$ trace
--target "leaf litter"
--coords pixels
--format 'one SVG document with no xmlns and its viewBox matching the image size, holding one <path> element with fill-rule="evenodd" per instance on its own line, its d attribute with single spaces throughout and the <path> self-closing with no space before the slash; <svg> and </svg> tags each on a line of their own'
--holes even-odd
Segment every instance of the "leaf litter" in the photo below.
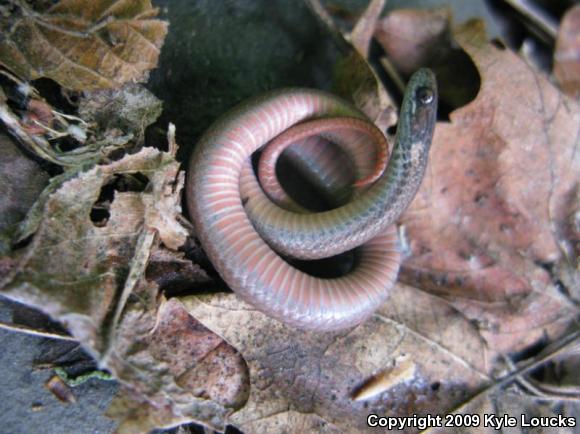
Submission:
<svg viewBox="0 0 580 434">
<path fill-rule="evenodd" d="M 573 341 L 562 351 L 518 362 L 510 356 L 541 342 L 559 342 L 573 335 L 578 299 L 577 249 L 578 243 L 578 107 L 541 74 L 505 48 L 489 42 L 479 21 L 453 27 L 447 10 L 395 11 L 379 19 L 385 1 L 372 1 L 351 33 L 341 33 L 318 1 L 308 2 L 344 51 L 336 66 L 335 89 L 360 107 L 384 129 L 396 122 L 395 106 L 368 61 L 368 48 L 372 34 L 381 42 L 386 56 L 381 61 L 400 81 L 417 66 L 428 65 L 437 70 L 445 102 L 451 109 L 448 120 L 437 124 L 428 173 L 416 200 L 400 221 L 407 258 L 392 296 L 369 321 L 353 329 L 334 333 L 301 332 L 274 321 L 229 294 L 210 292 L 167 299 L 160 291 L 216 288 L 215 274 L 191 260 L 201 255 L 181 210 L 183 175 L 175 158 L 174 132 L 170 129 L 168 153 L 142 146 L 145 128 L 159 116 L 161 104 L 142 87 L 127 82 L 142 79 L 155 64 L 167 28 L 147 2 L 106 1 L 85 12 L 77 1 L 62 1 L 44 11 L 30 11 L 23 2 L 14 5 L 18 17 L 10 37 L 0 41 L 0 61 L 14 72 L 20 88 L 28 79 L 47 75 L 67 89 L 84 90 L 74 115 L 64 115 L 31 89 L 20 108 L 4 95 L 1 101 L 4 124 L 27 150 L 66 170 L 48 180 L 43 168 L 29 166 L 40 178 L 14 213 L 3 204 L 3 246 L 0 270 L 2 294 L 40 309 L 61 323 L 124 386 L 107 413 L 119 421 L 118 432 L 140 432 L 194 421 L 220 431 L 231 423 L 246 432 L 359 432 L 368 430 L 366 415 L 374 413 L 386 416 L 444 414 L 449 412 L 555 414 L 546 401 L 578 397 L 577 378 L 561 376 L 578 366 Z M 97 56 L 101 28 L 116 36 L 108 50 L 121 58 L 120 75 L 110 76 L 114 56 L 106 55 L 100 68 L 94 65 L 71 81 L 71 72 L 92 65 L 74 57 L 82 49 Z M 475 94 L 466 81 L 457 92 L 449 82 L 458 76 L 440 60 L 456 65 L 469 61 L 480 80 Z M 67 46 L 73 60 L 56 69 L 34 58 L 24 58 Z M 64 127 L 76 146 L 71 153 L 54 147 L 54 127 Z M 529 376 L 530 369 L 551 360 L 561 371 L 541 380 Z M 22 29 L 32 29 L 37 39 L 20 40 Z M 157 39 L 144 49 L 142 35 Z M 419 22 L 423 32 L 404 33 Z M 86 135 L 68 127 L 81 126 Z M 89 145 L 91 152 L 75 152 Z M 123 40 L 129 46 L 114 48 Z"/>
<path fill-rule="evenodd" d="M 0 22 L 3 36 L 0 40 L 0 62 L 24 79 L 30 80 L 45 77 L 55 80 L 67 88 L 77 90 L 92 90 L 102 88 L 118 87 L 123 83 L 131 81 L 145 81 L 149 70 L 157 64 L 158 56 L 167 31 L 167 23 L 154 18 L 158 13 L 149 0 L 105 0 L 90 2 L 79 0 L 61 0 L 52 5 L 48 2 L 39 2 L 32 7 L 28 2 L 21 0 L 2 6 L 3 13 Z"/>
</svg>

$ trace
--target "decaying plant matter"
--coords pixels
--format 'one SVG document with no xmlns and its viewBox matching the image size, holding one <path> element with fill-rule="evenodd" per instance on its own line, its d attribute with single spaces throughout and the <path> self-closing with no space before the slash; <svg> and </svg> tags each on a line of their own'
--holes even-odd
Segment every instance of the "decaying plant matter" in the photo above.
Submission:
<svg viewBox="0 0 580 434">
<path fill-rule="evenodd" d="M 578 378 L 579 233 L 580 114 L 577 98 L 577 42 L 573 37 L 579 7 L 571 9 L 562 21 L 554 56 L 554 82 L 528 60 L 488 37 L 481 21 L 453 24 L 450 10 L 394 10 L 380 18 L 386 1 L 373 0 L 348 32 L 341 26 L 353 16 L 326 3 L 306 1 L 310 11 L 339 49 L 332 70 L 334 92 L 356 104 L 383 131 L 396 124 L 396 95 L 412 72 L 425 65 L 437 73 L 444 115 L 437 122 L 428 169 L 416 199 L 397 224 L 405 258 L 394 293 L 365 324 L 339 332 L 303 332 L 265 316 L 228 291 L 196 242 L 197 236 L 182 209 L 183 180 L 174 126 L 157 124 L 163 103 L 141 84 L 156 66 L 168 27 L 148 0 L 64 0 L 34 4 L 23 0 L 0 5 L 0 288 L 1 295 L 37 308 L 62 325 L 70 335 L 50 330 L 27 330 L 23 324 L 0 323 L 3 328 L 61 339 L 74 339 L 123 386 L 107 412 L 119 422 L 118 432 L 136 432 L 194 422 L 222 431 L 230 423 L 245 432 L 366 432 L 366 415 L 402 416 L 449 413 L 555 415 L 572 413 L 580 398 Z M 56 372 L 46 387 L 73 406 L 75 390 Z M 372 37 L 381 45 L 379 60 L 369 46 Z M 338 21 L 330 12 L 342 11 Z"/>
</svg>

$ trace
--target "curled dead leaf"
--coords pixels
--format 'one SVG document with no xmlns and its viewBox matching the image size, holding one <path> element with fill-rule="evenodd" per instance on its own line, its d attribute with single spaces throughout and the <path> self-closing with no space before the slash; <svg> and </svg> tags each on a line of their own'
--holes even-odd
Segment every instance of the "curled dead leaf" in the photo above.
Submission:
<svg viewBox="0 0 580 434">
<path fill-rule="evenodd" d="M 479 76 L 473 63 L 462 49 L 452 39 L 452 11 L 449 7 L 436 9 L 397 9 L 392 11 L 378 22 L 374 35 L 385 52 L 385 56 L 382 60 L 383 65 L 399 72 L 403 77 L 407 77 L 416 70 L 422 67 L 428 67 L 433 70 L 437 77 L 440 106 L 439 111 L 443 114 L 445 109 L 461 107 L 475 98 L 479 85 Z"/>
<path fill-rule="evenodd" d="M 399 9 L 392 11 L 377 23 L 374 33 L 375 37 L 384 49 L 389 59 L 403 75 L 409 75 L 421 67 L 430 64 L 434 58 L 441 55 L 441 51 L 445 49 L 449 37 L 451 16 L 451 9 L 446 8 L 432 10 L 412 9 Z"/>
<path fill-rule="evenodd" d="M 2 275 L 2 294 L 40 309 L 62 323 L 96 358 L 102 368 L 106 368 L 125 386 L 126 394 L 119 398 L 110 411 L 121 419 L 124 428 L 167 426 L 177 423 L 195 421 L 223 430 L 226 414 L 245 400 L 245 364 L 237 352 L 201 326 L 174 302 L 163 303 L 157 285 L 144 280 L 145 268 L 152 251 L 160 249 L 159 243 L 176 248 L 185 242 L 187 231 L 179 222 L 183 176 L 174 157 L 177 147 L 172 126 L 169 135 L 169 153 L 149 147 L 112 163 L 69 171 L 53 179 L 29 213 L 21 229 L 23 244 Z M 175 359 L 175 351 L 183 353 Z M 201 343 L 214 343 L 204 347 Z"/>
<path fill-rule="evenodd" d="M 149 70 L 156 66 L 160 50 L 167 32 L 167 23 L 154 18 L 157 14 L 157 9 L 153 8 L 149 0 L 101 0 L 97 1 L 83 0 L 61 0 L 53 4 L 45 3 L 13 2 L 8 15 L 0 18 L 0 62 L 24 79 L 29 80 L 45 77 L 53 79 L 66 88 L 78 90 L 89 90 L 116 87 L 130 81 L 142 81 L 147 78 Z"/>
</svg>

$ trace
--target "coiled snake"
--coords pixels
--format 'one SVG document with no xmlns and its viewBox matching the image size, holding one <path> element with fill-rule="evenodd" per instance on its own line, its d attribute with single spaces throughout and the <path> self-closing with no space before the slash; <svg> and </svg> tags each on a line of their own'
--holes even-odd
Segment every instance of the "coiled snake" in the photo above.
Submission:
<svg viewBox="0 0 580 434">
<path fill-rule="evenodd" d="M 206 253 L 226 283 L 245 300 L 272 317 L 300 328 L 319 330 L 333 330 L 356 325 L 371 315 L 378 306 L 385 301 L 396 279 L 400 263 L 395 222 L 411 202 L 423 179 L 436 120 L 437 92 L 435 78 L 431 70 L 421 69 L 411 77 L 404 96 L 392 154 L 384 171 L 386 140 L 381 132 L 358 110 L 335 96 L 317 90 L 291 89 L 272 92 L 239 106 L 223 116 L 200 139 L 191 157 L 186 184 L 187 204 L 197 234 Z M 285 147 L 294 142 L 306 139 L 315 132 L 343 147 L 364 179 L 355 185 L 373 184 L 364 188 L 348 202 L 329 211 L 308 214 L 298 209 L 284 209 L 269 198 L 284 202 L 286 198 L 275 178 L 274 167 L 276 158 Z M 280 255 L 303 259 L 311 259 L 331 256 L 361 246 L 356 266 L 343 277 L 327 279 L 310 276 L 289 264 Z M 267 193 L 260 185 L 251 164 L 251 154 L 272 140 L 273 148 L 265 152 L 258 171 Z M 375 141 L 378 160 L 369 166 L 356 143 Z"/>
</svg>

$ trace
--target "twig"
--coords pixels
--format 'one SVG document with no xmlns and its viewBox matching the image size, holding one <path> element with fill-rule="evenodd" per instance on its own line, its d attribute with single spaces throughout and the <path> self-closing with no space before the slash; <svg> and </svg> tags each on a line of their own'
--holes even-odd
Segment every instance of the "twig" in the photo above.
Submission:
<svg viewBox="0 0 580 434">
<path fill-rule="evenodd" d="M 31 85 L 27 82 L 22 80 L 18 77 L 5 69 L 0 67 L 0 74 L 3 75 L 15 83 L 16 83 L 18 88 L 21 93 L 28 95 L 32 95 L 36 97 L 40 97 L 38 91 Z"/>
<path fill-rule="evenodd" d="M 580 395 L 569 395 L 561 393 L 559 390 L 551 391 L 545 388 L 536 381 L 530 378 L 519 375 L 516 381 L 527 390 L 535 395 L 534 398 L 538 400 L 547 401 L 580 401 Z M 510 358 L 504 355 L 503 358 L 511 371 L 515 371 L 517 367 Z"/>
<path fill-rule="evenodd" d="M 16 117 L 6 104 L 0 103 L 0 121 L 2 121 L 10 131 L 13 134 L 19 139 L 19 141 L 31 151 L 40 157 L 55 164 L 62 164 L 53 154 L 50 150 L 50 145 L 45 139 L 39 136 L 33 139 L 22 127 Z"/>
<path fill-rule="evenodd" d="M 15 324 L 0 321 L 0 329 L 2 329 L 17 332 L 35 336 L 53 339 L 78 342 L 78 340 L 71 336 L 48 332 L 35 329 Z"/>
<path fill-rule="evenodd" d="M 308 6 L 315 16 L 329 31 L 335 42 L 340 50 L 344 53 L 349 53 L 352 49 L 349 43 L 345 39 L 341 32 L 336 25 L 334 21 L 319 0 L 304 0 L 306 5 Z"/>
<path fill-rule="evenodd" d="M 557 38 L 558 24 L 556 21 L 537 5 L 527 0 L 503 0 L 522 15 L 527 21 L 533 25 L 530 30 L 534 30 L 533 26 L 538 28 L 545 34 L 552 40 L 546 42 L 552 42 Z M 542 37 L 542 34 L 537 36 Z"/>
<path fill-rule="evenodd" d="M 406 86 L 404 81 L 401 76 L 392 63 L 387 57 L 384 56 L 379 59 L 380 63 L 389 77 L 393 82 L 400 93 L 404 94 Z"/>
<path fill-rule="evenodd" d="M 561 339 L 545 349 L 540 355 L 515 371 L 501 378 L 484 388 L 479 392 L 470 398 L 468 401 L 453 409 L 448 413 L 452 414 L 457 412 L 470 403 L 490 392 L 496 389 L 504 386 L 512 382 L 522 376 L 552 359 L 567 349 L 571 344 L 576 345 L 577 341 L 580 337 L 580 330 L 577 330 Z"/>
<path fill-rule="evenodd" d="M 353 46 L 367 59 L 371 40 L 373 36 L 376 24 L 385 5 L 386 0 L 371 0 L 365 11 L 360 17 L 349 35 L 349 39 Z"/>
<path fill-rule="evenodd" d="M 63 117 L 64 119 L 76 121 L 83 124 L 83 125 L 88 126 L 88 123 L 81 118 L 73 115 L 67 115 L 69 114 L 62 113 L 56 110 L 52 109 L 53 114 L 54 114 L 58 117 Z"/>
</svg>

